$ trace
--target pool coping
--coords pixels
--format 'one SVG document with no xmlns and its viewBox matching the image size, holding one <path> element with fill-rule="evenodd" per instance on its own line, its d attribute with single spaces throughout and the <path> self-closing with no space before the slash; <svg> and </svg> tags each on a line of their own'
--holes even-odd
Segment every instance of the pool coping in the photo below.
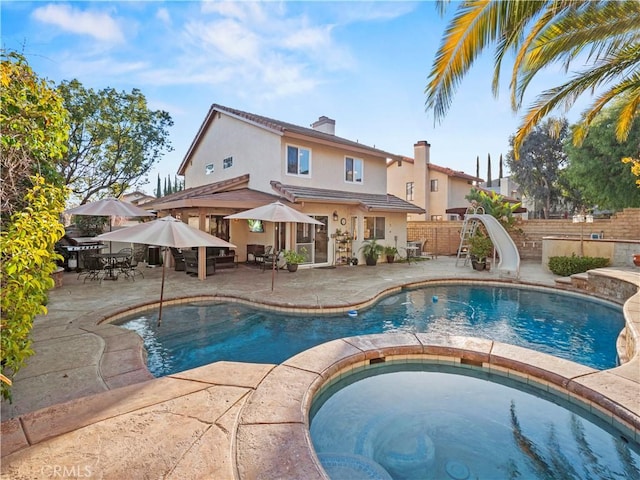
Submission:
<svg viewBox="0 0 640 480">
<path fill-rule="evenodd" d="M 582 406 L 618 430 L 628 438 L 640 443 L 640 416 L 638 412 L 637 383 L 620 377 L 611 382 L 616 369 L 601 371 L 542 353 L 494 341 L 468 337 L 451 336 L 436 342 L 426 334 L 388 333 L 339 339 L 318 346 L 301 353 L 277 366 L 267 374 L 249 398 L 242 411 L 238 422 L 235 447 L 236 453 L 237 479 L 282 478 L 328 479 L 314 450 L 309 432 L 309 412 L 315 395 L 332 383 L 371 364 L 383 361 L 439 363 L 464 368 L 478 368 L 525 383 Z M 606 395 L 599 390 L 606 385 Z"/>
</svg>

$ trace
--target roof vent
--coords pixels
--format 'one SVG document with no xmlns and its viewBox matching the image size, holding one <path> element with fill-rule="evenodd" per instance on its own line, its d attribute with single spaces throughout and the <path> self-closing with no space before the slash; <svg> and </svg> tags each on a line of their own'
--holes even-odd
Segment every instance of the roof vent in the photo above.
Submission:
<svg viewBox="0 0 640 480">
<path fill-rule="evenodd" d="M 335 135 L 335 120 L 329 118 L 325 116 L 322 116 L 310 126 L 315 130 L 332 135 Z"/>
</svg>

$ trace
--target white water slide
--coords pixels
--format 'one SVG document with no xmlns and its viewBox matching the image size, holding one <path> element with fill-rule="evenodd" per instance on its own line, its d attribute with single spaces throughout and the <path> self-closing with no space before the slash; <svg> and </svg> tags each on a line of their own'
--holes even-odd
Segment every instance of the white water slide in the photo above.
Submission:
<svg viewBox="0 0 640 480">
<path fill-rule="evenodd" d="M 474 219 L 480 221 L 484 224 L 497 252 L 499 259 L 497 269 L 505 273 L 519 277 L 520 256 L 516 244 L 504 228 L 495 217 L 485 214 L 469 214 L 465 217 L 470 220 Z"/>
</svg>

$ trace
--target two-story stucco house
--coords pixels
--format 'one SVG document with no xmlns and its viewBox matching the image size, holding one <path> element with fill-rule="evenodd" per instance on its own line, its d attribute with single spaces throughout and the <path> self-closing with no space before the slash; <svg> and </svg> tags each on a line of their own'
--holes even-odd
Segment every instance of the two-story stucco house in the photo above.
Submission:
<svg viewBox="0 0 640 480">
<path fill-rule="evenodd" d="M 181 164 L 177 173 L 184 176 L 185 190 L 159 199 L 151 205 L 163 215 L 171 214 L 196 227 L 234 243 L 240 260 L 247 259 L 247 249 L 252 250 L 255 245 L 272 246 L 276 249 L 306 249 L 307 264 L 314 266 L 332 265 L 345 260 L 344 256 L 359 257 L 358 251 L 363 241 L 374 238 L 384 245 L 405 246 L 407 214 L 420 214 L 422 209 L 387 192 L 387 162 L 397 160 L 398 156 L 335 135 L 335 121 L 323 116 L 308 128 L 214 104 L 210 109 Z M 322 222 L 322 226 L 303 224 L 271 224 L 267 222 L 256 227 L 255 222 L 224 219 L 227 215 L 270 203 L 278 200 Z M 336 231 L 347 233 L 353 240 L 347 253 L 336 245 Z"/>
<path fill-rule="evenodd" d="M 387 163 L 387 188 L 389 193 L 421 207 L 425 211 L 421 213 L 409 212 L 407 217 L 410 221 L 433 220 L 459 220 L 458 213 L 447 213 L 447 210 L 460 209 L 464 211 L 469 202 L 465 199 L 474 185 L 482 181 L 482 179 L 449 168 L 436 165 L 430 162 L 430 144 L 425 141 L 419 141 L 414 146 L 414 159 L 405 157 L 393 158 Z"/>
</svg>

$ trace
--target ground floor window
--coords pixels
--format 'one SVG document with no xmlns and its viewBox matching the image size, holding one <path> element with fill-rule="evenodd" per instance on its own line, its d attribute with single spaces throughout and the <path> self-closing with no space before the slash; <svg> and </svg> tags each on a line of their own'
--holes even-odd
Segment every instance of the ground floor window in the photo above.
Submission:
<svg viewBox="0 0 640 480">
<path fill-rule="evenodd" d="M 364 216 L 364 240 L 376 239 L 380 240 L 385 238 L 385 217 L 372 217 Z"/>
</svg>

